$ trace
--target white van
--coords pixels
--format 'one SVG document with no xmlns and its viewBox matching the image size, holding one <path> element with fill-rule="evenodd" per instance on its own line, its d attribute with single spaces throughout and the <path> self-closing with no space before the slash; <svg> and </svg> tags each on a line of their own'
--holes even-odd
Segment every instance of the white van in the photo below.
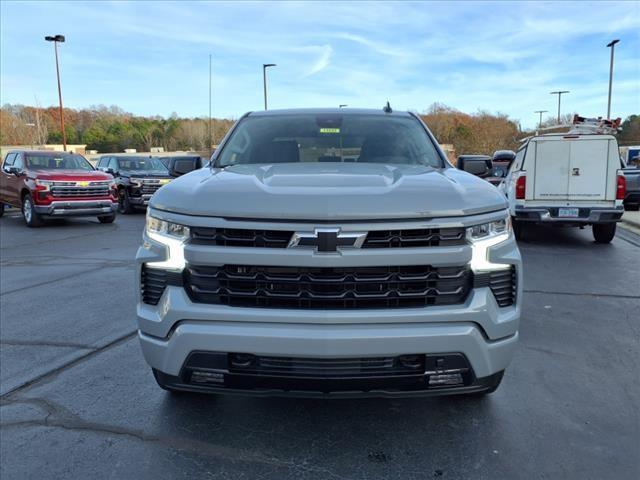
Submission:
<svg viewBox="0 0 640 480">
<path fill-rule="evenodd" d="M 616 225 L 623 213 L 623 201 L 625 194 L 625 180 L 620 169 L 621 165 L 616 137 L 605 134 L 584 134 L 571 132 L 562 134 L 547 134 L 530 137 L 519 149 L 504 181 L 499 187 L 507 197 L 516 235 L 521 238 L 525 222 L 553 225 L 578 226 L 592 225 L 595 241 L 599 243 L 609 243 L 615 235 Z"/>
</svg>

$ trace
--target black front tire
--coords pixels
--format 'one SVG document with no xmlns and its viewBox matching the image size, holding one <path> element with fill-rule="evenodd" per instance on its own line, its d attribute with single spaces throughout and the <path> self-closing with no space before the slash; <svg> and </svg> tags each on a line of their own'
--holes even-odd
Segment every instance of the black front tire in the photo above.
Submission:
<svg viewBox="0 0 640 480">
<path fill-rule="evenodd" d="M 118 191 L 118 212 L 122 214 L 129 214 L 133 212 L 133 208 L 130 202 L 129 195 L 126 189 L 123 188 Z"/>
<path fill-rule="evenodd" d="M 592 227 L 593 235 L 596 243 L 605 244 L 610 243 L 613 239 L 615 235 L 616 229 L 616 223 L 604 223 L 602 224 L 594 224 Z"/>
<path fill-rule="evenodd" d="M 36 228 L 41 226 L 43 222 L 41 217 L 35 210 L 33 200 L 30 194 L 26 194 L 23 198 L 22 205 L 22 212 L 25 223 L 29 228 Z"/>
<path fill-rule="evenodd" d="M 99 216 L 97 217 L 100 223 L 104 224 L 108 224 L 113 223 L 116 217 L 115 213 L 110 215 L 105 215 Z"/>
<path fill-rule="evenodd" d="M 628 205 L 624 207 L 626 211 L 636 211 L 640 210 L 640 204 L 634 204 L 632 205 Z"/>
</svg>

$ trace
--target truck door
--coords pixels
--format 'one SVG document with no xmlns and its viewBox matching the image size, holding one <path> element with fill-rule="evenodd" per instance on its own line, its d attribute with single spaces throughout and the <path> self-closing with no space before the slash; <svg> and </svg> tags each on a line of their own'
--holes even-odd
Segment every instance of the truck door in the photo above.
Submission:
<svg viewBox="0 0 640 480">
<path fill-rule="evenodd" d="M 571 146 L 571 142 L 563 141 L 560 139 L 555 138 L 553 139 L 538 139 L 534 144 L 535 149 L 534 200 L 563 200 L 568 198 L 568 192 L 569 184 L 568 173 L 570 164 Z M 524 169 L 529 169 L 526 165 Z"/>
<path fill-rule="evenodd" d="M 14 160 L 13 165 L 14 168 L 18 168 L 21 173 L 18 175 L 12 174 L 8 175 L 7 180 L 6 193 L 9 200 L 13 205 L 21 205 L 20 193 L 25 179 L 24 173 L 25 167 L 25 162 L 24 153 L 17 153 Z"/>
<path fill-rule="evenodd" d="M 610 141 L 606 139 L 588 139 L 584 137 L 577 141 L 566 142 L 571 144 L 571 154 L 569 174 L 569 198 L 573 200 L 605 200 L 608 166 Z"/>
<path fill-rule="evenodd" d="M 10 153 L 5 157 L 0 174 L 0 200 L 10 204 L 14 202 L 10 197 L 9 190 L 9 185 L 13 176 L 15 175 L 8 173 L 9 167 L 13 165 L 16 155 L 15 153 Z"/>
</svg>

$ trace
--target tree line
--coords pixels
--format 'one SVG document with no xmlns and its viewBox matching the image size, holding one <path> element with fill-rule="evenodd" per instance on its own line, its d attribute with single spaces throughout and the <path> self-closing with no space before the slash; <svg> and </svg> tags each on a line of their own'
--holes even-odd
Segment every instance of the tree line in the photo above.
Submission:
<svg viewBox="0 0 640 480">
<path fill-rule="evenodd" d="M 121 152 L 131 147 L 141 151 L 150 151 L 152 147 L 163 147 L 166 151 L 185 150 L 208 151 L 209 123 L 207 118 L 180 118 L 174 113 L 169 118 L 136 116 L 116 106 L 107 107 L 102 105 L 83 109 L 64 109 L 65 129 L 68 144 L 86 144 L 88 150 L 96 150 L 101 153 Z M 443 104 L 434 103 L 421 116 L 440 143 L 453 145 L 456 154 L 490 154 L 499 149 L 516 149 L 520 140 L 534 132 L 521 130 L 518 122 L 504 114 L 481 111 L 472 114 L 464 113 Z M 5 104 L 0 110 L 0 145 L 37 145 L 62 143 L 59 108 Z M 618 138 L 621 145 L 640 144 L 640 115 L 632 115 L 623 122 Z M 212 119 L 212 144 L 217 145 L 232 125 L 234 119 Z M 562 123 L 570 123 L 574 114 L 565 114 Z M 548 118 L 542 126 L 555 125 L 555 118 Z"/>
<path fill-rule="evenodd" d="M 85 109 L 64 109 L 64 115 L 66 139 L 68 144 L 87 144 L 87 150 L 96 150 L 101 153 L 111 153 L 120 152 L 132 147 L 140 151 L 149 151 L 153 147 L 162 147 L 167 151 L 184 150 L 209 151 L 209 123 L 207 118 L 180 118 L 174 113 L 169 118 L 136 116 L 127 112 L 116 106 L 95 106 Z M 0 145 L 28 145 L 61 144 L 62 140 L 59 111 L 57 107 L 42 108 L 30 106 L 5 104 L 0 110 Z M 215 118 L 211 123 L 211 136 L 212 144 L 218 144 L 235 120 Z"/>
</svg>

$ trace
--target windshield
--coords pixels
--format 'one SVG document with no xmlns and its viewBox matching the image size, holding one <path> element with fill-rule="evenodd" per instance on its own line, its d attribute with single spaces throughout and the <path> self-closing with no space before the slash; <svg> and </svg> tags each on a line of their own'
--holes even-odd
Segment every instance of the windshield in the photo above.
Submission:
<svg viewBox="0 0 640 480">
<path fill-rule="evenodd" d="M 48 155 L 26 154 L 26 161 L 28 168 L 34 169 L 57 170 L 95 170 L 92 166 L 85 158 L 80 155 L 74 154 Z"/>
<path fill-rule="evenodd" d="M 288 115 L 246 117 L 240 122 L 225 146 L 217 162 L 220 167 L 242 164 L 341 162 L 418 165 L 428 165 L 442 168 L 443 163 L 425 129 L 415 118 L 360 114 L 292 114 Z"/>
<path fill-rule="evenodd" d="M 161 161 L 155 158 L 149 157 L 129 158 L 123 157 L 118 159 L 119 169 L 127 171 L 133 170 L 140 171 L 158 171 L 165 174 L 168 171 Z"/>
</svg>

